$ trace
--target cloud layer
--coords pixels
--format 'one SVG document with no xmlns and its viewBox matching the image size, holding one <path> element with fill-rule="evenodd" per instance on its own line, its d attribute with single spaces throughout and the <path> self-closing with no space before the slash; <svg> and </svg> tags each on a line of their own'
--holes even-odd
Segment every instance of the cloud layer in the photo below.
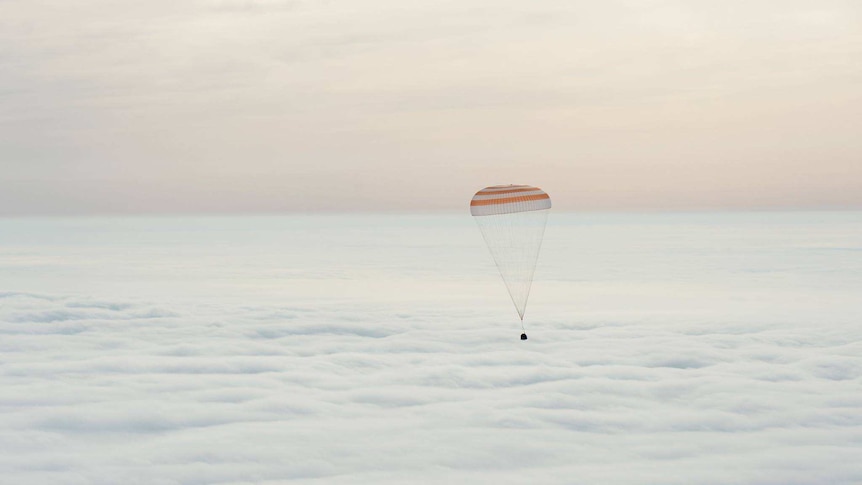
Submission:
<svg viewBox="0 0 862 485">
<path fill-rule="evenodd" d="M 530 341 L 519 342 L 516 318 L 476 228 L 457 218 L 366 218 L 196 219 L 182 223 L 167 219 L 2 221 L 0 237 L 0 377 L 0 473 L 11 483 L 105 484 L 114 483 L 513 483 L 846 484 L 862 482 L 862 396 L 862 330 L 859 326 L 862 222 L 858 213 L 844 214 L 552 217 L 527 317 Z M 306 261 L 274 276 L 277 250 Z M 303 243 L 308 232 L 326 248 L 329 260 L 317 259 L 317 248 Z M 127 281 L 116 279 L 112 267 L 123 259 Z M 50 236 L 59 226 L 68 234 L 63 242 Z M 267 236 L 249 238 L 251 226 Z M 294 244 L 275 244 L 292 233 Z M 321 294 L 315 280 L 331 290 Z"/>
</svg>

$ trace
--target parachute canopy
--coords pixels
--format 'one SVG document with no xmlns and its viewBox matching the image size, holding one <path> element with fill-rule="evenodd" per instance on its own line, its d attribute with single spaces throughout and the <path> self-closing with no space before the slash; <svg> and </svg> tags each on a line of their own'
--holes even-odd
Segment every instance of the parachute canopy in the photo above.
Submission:
<svg viewBox="0 0 862 485">
<path fill-rule="evenodd" d="M 472 216 L 485 216 L 551 209 L 551 200 L 547 193 L 538 188 L 525 185 L 499 185 L 484 188 L 475 194 L 470 204 Z"/>
<path fill-rule="evenodd" d="M 522 328 L 527 301 L 551 203 L 550 197 L 542 189 L 526 185 L 498 185 L 484 188 L 475 194 L 471 201 L 470 208 L 498 268 L 522 322 Z"/>
</svg>

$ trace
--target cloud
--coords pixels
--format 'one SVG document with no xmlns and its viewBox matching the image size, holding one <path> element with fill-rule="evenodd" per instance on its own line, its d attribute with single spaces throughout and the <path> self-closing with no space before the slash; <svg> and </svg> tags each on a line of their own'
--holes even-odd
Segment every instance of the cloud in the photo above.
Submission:
<svg viewBox="0 0 862 485">
<path fill-rule="evenodd" d="M 41 484 L 455 483 L 762 484 L 859 483 L 862 475 L 858 457 L 862 426 L 858 261 L 822 247 L 857 248 L 860 244 L 858 214 L 568 216 L 552 215 L 528 314 L 528 342 L 520 342 L 514 313 L 475 227 L 457 218 L 435 217 L 16 220 L 0 221 L 0 474 L 8 482 Z"/>
</svg>

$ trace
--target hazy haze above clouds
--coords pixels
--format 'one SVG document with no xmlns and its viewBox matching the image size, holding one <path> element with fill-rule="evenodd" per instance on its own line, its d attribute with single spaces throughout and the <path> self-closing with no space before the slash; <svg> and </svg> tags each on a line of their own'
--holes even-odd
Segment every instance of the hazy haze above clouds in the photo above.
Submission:
<svg viewBox="0 0 862 485">
<path fill-rule="evenodd" d="M 851 0 L 527 2 L 476 0 L 438 2 L 193 0 L 136 2 L 107 0 L 55 1 L 0 1 L 0 214 L 142 212 L 204 212 L 461 209 L 474 190 L 491 183 L 525 182 L 546 188 L 560 209 L 860 207 L 862 198 L 862 4 Z"/>
</svg>

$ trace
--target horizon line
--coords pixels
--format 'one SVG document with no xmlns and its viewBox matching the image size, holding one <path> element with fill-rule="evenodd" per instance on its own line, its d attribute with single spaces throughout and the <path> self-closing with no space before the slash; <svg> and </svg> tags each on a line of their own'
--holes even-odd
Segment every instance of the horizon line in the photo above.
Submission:
<svg viewBox="0 0 862 485">
<path fill-rule="evenodd" d="M 19 219 L 65 219 L 88 218 L 148 218 L 196 217 L 203 218 L 245 217 L 348 216 L 392 216 L 415 215 L 423 216 L 460 214 L 471 217 L 468 205 L 464 210 L 449 209 L 445 210 L 432 209 L 406 210 L 332 210 L 310 211 L 291 210 L 283 211 L 239 211 L 235 212 L 215 211 L 179 211 L 175 212 L 161 211 L 56 213 L 35 213 L 9 214 L 0 213 L 0 220 Z M 638 214 L 649 215 L 710 214 L 796 213 L 813 213 L 862 212 L 862 207 L 762 207 L 740 208 L 702 208 L 680 209 L 649 208 L 635 209 L 551 209 L 553 213 L 570 214 L 601 215 L 632 215 Z"/>
</svg>

